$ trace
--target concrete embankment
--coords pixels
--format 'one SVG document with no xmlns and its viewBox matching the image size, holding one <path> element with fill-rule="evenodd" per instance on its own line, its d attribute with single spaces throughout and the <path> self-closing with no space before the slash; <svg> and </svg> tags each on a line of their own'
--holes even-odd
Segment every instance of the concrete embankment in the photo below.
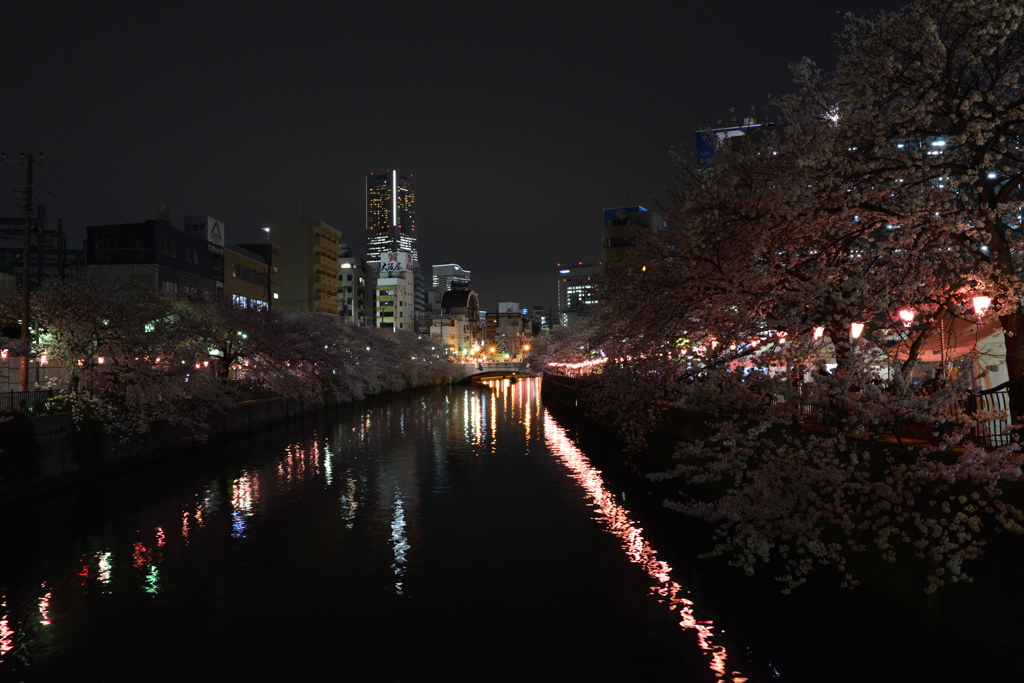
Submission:
<svg viewBox="0 0 1024 683">
<path fill-rule="evenodd" d="M 76 428 L 69 413 L 34 416 L 17 413 L 0 424 L 0 501 L 10 499 L 81 480 L 120 468 L 221 442 L 256 430 L 329 409 L 339 404 L 330 399 L 320 403 L 281 398 L 265 398 L 238 403 L 225 413 L 216 413 L 210 416 L 208 438 L 205 444 L 192 440 L 179 427 L 163 424 L 153 425 L 150 430 L 126 443 L 120 443 L 104 434 L 99 426 Z"/>
</svg>

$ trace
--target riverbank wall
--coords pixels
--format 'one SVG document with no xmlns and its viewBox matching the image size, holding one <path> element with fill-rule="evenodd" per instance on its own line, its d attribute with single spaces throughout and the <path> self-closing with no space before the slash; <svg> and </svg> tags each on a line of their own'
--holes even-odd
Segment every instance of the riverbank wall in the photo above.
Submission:
<svg viewBox="0 0 1024 683">
<path fill-rule="evenodd" d="M 238 403 L 225 412 L 212 414 L 209 418 L 208 436 L 205 442 L 196 441 L 178 427 L 166 424 L 157 424 L 127 443 L 121 443 L 105 434 L 99 425 L 76 427 L 70 413 L 31 416 L 16 412 L 0 425 L 0 501 L 6 501 L 64 485 L 72 484 L 119 469 L 217 444 L 264 428 L 346 405 L 327 395 L 321 403 L 276 397 L 261 398 Z"/>
</svg>

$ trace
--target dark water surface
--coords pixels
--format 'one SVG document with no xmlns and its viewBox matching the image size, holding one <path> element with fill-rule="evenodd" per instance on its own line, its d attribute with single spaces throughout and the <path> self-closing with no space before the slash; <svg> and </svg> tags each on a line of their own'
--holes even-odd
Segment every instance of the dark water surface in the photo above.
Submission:
<svg viewBox="0 0 1024 683">
<path fill-rule="evenodd" d="M 214 451 L 9 510 L 0 546 L 0 680 L 133 680 L 277 678 L 331 674 L 349 680 L 715 680 L 725 655 L 691 609 L 624 510 L 602 487 L 601 478 L 541 407 L 537 380 L 405 395 L 357 406 L 336 418 L 256 435 L 239 454 Z"/>
<path fill-rule="evenodd" d="M 265 680 L 320 678 L 357 681 L 746 681 L 936 680 L 943 663 L 907 642 L 893 644 L 884 609 L 866 627 L 836 613 L 805 623 L 775 617 L 769 604 L 738 603 L 729 596 L 705 597 L 667 561 L 666 532 L 644 531 L 623 490 L 613 487 L 541 403 L 536 379 L 476 387 L 453 387 L 371 401 L 212 449 L 6 509 L 0 537 L 0 681 Z M 741 635 L 731 636 L 730 609 Z M 844 673 L 867 669 L 869 679 Z M 888 665 L 889 651 L 904 659 Z M 837 652 L 821 651 L 834 640 Z"/>
</svg>

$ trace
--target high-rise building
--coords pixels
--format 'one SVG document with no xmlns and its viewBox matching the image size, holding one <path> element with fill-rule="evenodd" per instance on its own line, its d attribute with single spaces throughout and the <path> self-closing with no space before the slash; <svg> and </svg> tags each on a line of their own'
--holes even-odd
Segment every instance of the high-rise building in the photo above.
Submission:
<svg viewBox="0 0 1024 683">
<path fill-rule="evenodd" d="M 412 175 L 404 175 L 395 169 L 384 173 L 366 174 L 366 217 L 367 239 L 367 262 L 379 268 L 381 253 L 410 252 L 418 262 L 415 211 L 415 190 Z"/>
<path fill-rule="evenodd" d="M 558 279 L 558 312 L 559 324 L 563 326 L 571 325 L 591 312 L 600 302 L 595 278 L 601 271 L 601 265 L 581 264 L 574 266 L 560 267 Z"/>
<path fill-rule="evenodd" d="M 382 173 L 366 174 L 366 197 L 367 263 L 373 280 L 380 278 L 396 279 L 382 272 L 382 258 L 392 254 L 411 254 L 409 273 L 401 278 L 408 277 L 411 282 L 411 294 L 414 303 L 408 317 L 420 322 L 426 307 L 425 289 L 419 264 L 415 212 L 415 190 L 412 174 L 404 175 L 395 169 Z M 412 321 L 391 320 L 393 329 L 413 329 Z M 385 326 L 387 317 L 382 318 L 378 315 L 376 319 L 379 327 Z"/>
<path fill-rule="evenodd" d="M 469 285 L 471 273 L 460 266 L 456 264 L 432 265 L 432 285 L 443 293 L 452 289 L 454 285 Z"/>
</svg>

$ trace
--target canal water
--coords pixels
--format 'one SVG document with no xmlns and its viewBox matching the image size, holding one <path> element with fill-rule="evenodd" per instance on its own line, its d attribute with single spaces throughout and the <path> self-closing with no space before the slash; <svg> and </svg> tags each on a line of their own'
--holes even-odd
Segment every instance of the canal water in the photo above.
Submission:
<svg viewBox="0 0 1024 683">
<path fill-rule="evenodd" d="M 538 380 L 498 381 L 479 386 L 441 388 L 373 400 L 179 458 L 4 508 L 0 537 L 0 681 L 257 680 L 329 678 L 356 681 L 754 681 L 934 680 L 945 663 L 906 641 L 887 648 L 884 612 L 864 625 L 845 619 L 789 623 L 773 614 L 770 604 L 737 603 L 735 597 L 697 589 L 699 575 L 678 565 L 667 542 L 687 543 L 664 528 L 648 531 L 632 496 L 599 471 L 592 456 L 615 456 L 612 444 L 581 445 L 541 403 Z M 835 640 L 836 652 L 821 652 L 821 643 Z M 845 672 L 863 670 L 868 660 L 871 678 Z"/>
</svg>

